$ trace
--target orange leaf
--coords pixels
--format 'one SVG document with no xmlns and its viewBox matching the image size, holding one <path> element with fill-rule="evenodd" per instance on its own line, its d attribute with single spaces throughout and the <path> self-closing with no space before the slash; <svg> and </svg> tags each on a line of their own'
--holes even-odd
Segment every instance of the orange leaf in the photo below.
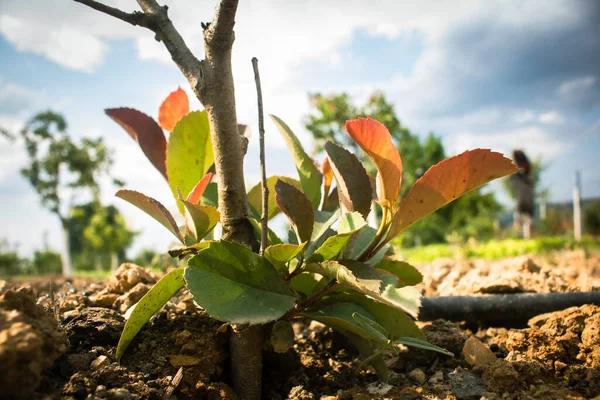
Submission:
<svg viewBox="0 0 600 400">
<path fill-rule="evenodd" d="M 430 168 L 415 184 L 409 191 L 401 203 L 393 218 L 386 242 L 390 240 L 416 222 L 454 200 L 470 191 L 480 187 L 494 179 L 515 173 L 518 169 L 509 158 L 505 158 L 502 154 L 486 149 L 474 149 L 444 160 Z"/>
<path fill-rule="evenodd" d="M 200 179 L 200 180 L 188 195 L 187 201 L 193 204 L 198 204 L 207 186 L 210 182 L 213 173 L 207 173 L 204 177 Z"/>
<path fill-rule="evenodd" d="M 370 118 L 361 118 L 346 122 L 345 128 L 350 137 L 366 152 L 373 162 L 378 170 L 377 185 L 377 191 L 378 199 L 382 204 L 389 203 L 390 207 L 393 209 L 399 194 L 402 175 L 402 162 L 397 149 L 393 143 L 388 129 L 382 123 Z"/>
<path fill-rule="evenodd" d="M 186 92 L 179 88 L 170 94 L 162 103 L 159 110 L 159 123 L 162 128 L 170 132 L 172 131 L 179 120 L 184 116 L 189 113 L 189 102 Z"/>
<path fill-rule="evenodd" d="M 127 132 L 138 144 L 148 159 L 154 166 L 168 181 L 166 169 L 166 151 L 167 145 L 164 133 L 154 119 L 137 110 L 129 108 L 117 108 L 113 109 L 105 109 L 105 113 L 127 131 Z"/>
<path fill-rule="evenodd" d="M 334 175 L 333 176 L 333 171 L 331 167 L 330 161 L 328 156 L 326 156 L 321 167 L 321 171 L 323 175 L 324 188 L 323 193 L 323 205 L 327 204 L 327 200 L 333 179 Z"/>
</svg>

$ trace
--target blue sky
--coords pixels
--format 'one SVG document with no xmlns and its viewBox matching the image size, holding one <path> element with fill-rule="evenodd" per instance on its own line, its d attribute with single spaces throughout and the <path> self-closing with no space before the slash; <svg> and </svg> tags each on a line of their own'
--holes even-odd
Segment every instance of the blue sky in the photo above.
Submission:
<svg viewBox="0 0 600 400">
<path fill-rule="evenodd" d="M 402 123 L 421 136 L 431 131 L 441 136 L 450 155 L 475 147 L 486 147 L 509 154 L 515 148 L 522 148 L 533 158 L 540 157 L 549 165 L 541 185 L 550 189 L 553 201 L 566 201 L 571 194 L 575 169 L 582 171 L 584 197 L 600 196 L 600 168 L 596 168 L 600 149 L 600 7 L 597 1 L 513 1 L 493 2 L 317 1 L 295 2 L 256 0 L 241 0 L 237 20 L 233 63 L 239 120 L 257 132 L 255 94 L 250 58 L 256 56 L 260 61 L 266 111 L 284 118 L 309 149 L 312 143 L 301 122 L 309 111 L 307 92 L 348 92 L 359 104 L 374 90 L 382 90 L 396 108 Z M 124 24 L 71 1 L 2 0 L 0 10 L 0 125 L 14 132 L 34 113 L 50 108 L 65 114 L 73 137 L 102 136 L 114 150 L 114 175 L 126 181 L 128 188 L 139 190 L 175 208 L 167 186 L 125 132 L 103 114 L 104 107 L 130 106 L 156 117 L 161 99 L 179 86 L 192 93 L 167 53 L 150 32 Z M 35 194 L 18 172 L 27 160 L 21 144 L 10 144 L 0 137 L 0 235 L 25 254 L 42 247 L 45 230 L 51 247 L 60 249 L 61 241 L 57 218 L 42 209 Z M 211 20 L 214 4 L 205 1 L 170 3 L 170 16 L 197 57 L 203 57 L 201 21 Z M 142 231 L 131 253 L 145 246 L 164 252 L 170 241 L 169 234 L 139 211 L 114 199 L 115 188 L 107 181 L 103 183 L 103 200 L 118 205 L 134 229 Z M 267 125 L 268 173 L 294 175 L 295 170 L 273 125 Z M 257 135 L 253 135 L 246 161 L 246 181 L 249 186 L 258 181 Z M 135 1 L 117 0 L 105 3 L 133 12 Z M 201 108 L 195 99 L 191 108 Z"/>
</svg>

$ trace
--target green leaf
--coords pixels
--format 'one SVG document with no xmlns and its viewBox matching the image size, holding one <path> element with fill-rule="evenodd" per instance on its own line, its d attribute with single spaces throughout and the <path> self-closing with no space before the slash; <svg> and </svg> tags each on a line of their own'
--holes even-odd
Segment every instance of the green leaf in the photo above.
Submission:
<svg viewBox="0 0 600 400">
<path fill-rule="evenodd" d="M 339 261 L 327 261 L 319 264 L 313 263 L 307 265 L 307 271 L 314 272 L 335 279 L 341 284 L 353 289 L 358 292 L 365 294 L 380 302 L 396 307 L 415 317 L 418 315 L 420 304 L 420 293 L 413 287 L 409 286 L 401 288 L 396 288 L 394 284 L 385 282 L 380 274 L 370 265 L 354 260 L 341 260 Z"/>
<path fill-rule="evenodd" d="M 293 329 L 289 321 L 284 320 L 280 320 L 275 323 L 272 328 L 270 340 L 272 345 L 275 352 L 280 353 L 285 353 L 293 346 L 295 337 Z"/>
<path fill-rule="evenodd" d="M 169 184 L 175 198 L 178 199 L 177 187 L 181 193 L 183 198 L 187 198 L 188 195 L 214 163 L 214 159 L 209 126 L 206 111 L 195 111 L 188 114 L 179 120 L 169 137 L 167 149 L 167 156 L 166 161 Z M 180 211 L 184 214 L 184 208 L 182 204 L 178 204 Z"/>
<path fill-rule="evenodd" d="M 289 272 L 286 267 L 287 263 L 298 255 L 306 245 L 306 242 L 301 245 L 287 244 L 277 244 L 269 246 L 265 250 L 264 257 L 269 260 L 274 267 L 280 272 Z"/>
<path fill-rule="evenodd" d="M 220 214 L 216 208 L 214 207 L 198 205 L 184 200 L 180 200 L 183 204 L 185 208 L 186 229 L 196 243 L 201 241 L 209 232 L 211 232 L 219 221 Z"/>
<path fill-rule="evenodd" d="M 357 312 L 352 313 L 352 318 L 361 326 L 366 330 L 371 332 L 372 334 L 377 336 L 383 341 L 387 341 L 389 334 L 386 329 L 375 321 Z"/>
<path fill-rule="evenodd" d="M 307 155 L 298 139 L 290 129 L 282 120 L 271 114 L 272 119 L 278 128 L 284 139 L 291 153 L 299 175 L 303 190 L 310 201 L 313 209 L 318 209 L 321 198 L 321 177 L 320 173 L 314 164 L 312 159 Z"/>
<path fill-rule="evenodd" d="M 339 219 L 339 211 L 330 212 L 314 210 L 314 224 L 310 242 L 305 255 L 308 256 L 314 252 L 328 237 L 335 235 L 335 232 L 329 228 Z"/>
<path fill-rule="evenodd" d="M 299 189 L 301 188 L 300 182 L 297 180 L 289 177 L 281 176 L 272 176 L 267 179 L 267 187 L 269 191 L 268 202 L 268 219 L 270 219 L 277 215 L 281 211 L 277 205 L 275 199 L 275 185 L 277 180 L 281 180 L 294 186 Z M 260 182 L 253 187 L 248 192 L 247 196 L 250 210 L 255 217 L 260 221 L 262 214 L 262 186 Z"/>
<path fill-rule="evenodd" d="M 453 356 L 455 355 L 451 352 L 438 346 L 432 344 L 425 341 L 410 337 L 402 337 L 392 341 L 392 343 L 396 345 L 400 344 L 413 347 L 421 348 L 427 350 L 433 351 L 444 354 L 449 356 Z"/>
<path fill-rule="evenodd" d="M 418 284 L 422 282 L 423 277 L 421 273 L 413 266 L 405 262 L 401 261 L 393 260 L 385 258 L 374 266 L 377 269 L 386 271 L 396 276 L 401 282 L 403 286 L 413 286 Z"/>
<path fill-rule="evenodd" d="M 303 314 L 306 316 L 330 326 L 335 329 L 340 328 L 358 335 L 366 339 L 384 344 L 387 343 L 387 337 L 383 337 L 379 334 L 374 332 L 370 329 L 366 329 L 353 318 L 353 314 L 358 313 L 372 319 L 375 319 L 367 310 L 356 304 L 350 303 L 336 303 L 325 307 L 315 312 Z"/>
<path fill-rule="evenodd" d="M 194 254 L 198 254 L 202 250 L 208 247 L 212 240 L 205 240 L 190 246 L 178 247 L 172 249 L 167 252 L 171 257 L 180 259 L 188 255 Z"/>
<path fill-rule="evenodd" d="M 355 212 L 351 214 L 347 214 L 343 215 L 338 228 L 339 234 L 327 238 L 323 244 L 313 253 L 306 260 L 307 263 L 320 262 L 336 258 L 340 252 L 344 249 L 350 237 L 357 231 L 366 226 L 366 223 L 359 213 Z"/>
<path fill-rule="evenodd" d="M 371 185 L 370 180 L 362 164 L 355 155 L 338 145 L 328 141 L 325 145 L 325 149 L 329 157 L 332 170 L 333 170 L 337 185 L 340 207 L 342 214 L 358 211 L 365 219 L 370 211 L 373 191 Z"/>
<path fill-rule="evenodd" d="M 306 296 L 312 295 L 319 282 L 316 278 L 314 273 L 307 272 L 303 272 L 298 275 L 292 278 L 289 283 L 290 288 L 291 288 L 297 292 L 301 293 Z"/>
<path fill-rule="evenodd" d="M 367 226 L 362 229 L 354 234 L 349 240 L 344 254 L 346 259 L 357 259 L 370 245 L 376 236 L 377 230 L 369 226 Z"/>
<path fill-rule="evenodd" d="M 360 305 L 371 313 L 379 324 L 383 326 L 392 337 L 413 337 L 419 339 L 424 339 L 424 336 L 414 321 L 403 312 L 396 307 L 385 304 L 374 300 L 366 296 L 356 293 L 342 293 L 331 297 L 326 300 L 327 304 L 335 302 L 351 302 Z"/>
<path fill-rule="evenodd" d="M 205 205 L 214 207 L 218 207 L 218 186 L 216 182 L 210 182 L 207 186 L 202 196 L 201 203 Z"/>
<path fill-rule="evenodd" d="M 171 214 L 168 211 L 161 203 L 154 199 L 136 191 L 122 189 L 122 190 L 117 191 L 116 196 L 132 204 L 149 215 L 168 229 L 172 233 L 176 236 L 178 240 L 184 243 L 184 238 Z"/>
<path fill-rule="evenodd" d="M 116 358 L 118 362 L 133 339 L 143 326 L 159 309 L 184 286 L 183 272 L 183 268 L 177 268 L 168 273 L 159 280 L 141 299 L 136 305 L 125 325 L 118 344 L 116 352 Z"/>
<path fill-rule="evenodd" d="M 348 338 L 356 347 L 363 358 L 366 359 L 372 356 L 375 352 L 379 350 L 380 344 L 379 346 L 372 341 L 363 338 L 356 334 L 338 329 L 338 331 Z M 370 359 L 370 363 L 373 367 L 382 381 L 387 382 L 389 377 L 387 365 L 381 354 Z"/>
<path fill-rule="evenodd" d="M 259 239 L 261 238 L 262 227 L 261 226 L 260 221 L 258 221 L 254 218 L 253 217 L 249 217 L 248 219 L 252 225 L 254 229 L 255 237 Z M 281 244 L 284 242 L 276 235 L 276 233 L 269 228 L 268 229 L 268 237 L 267 237 L 269 246 L 270 245 Z"/>
<path fill-rule="evenodd" d="M 302 243 L 310 240 L 313 230 L 314 216 L 314 212 L 310 202 L 306 196 L 298 189 L 292 185 L 280 180 L 275 184 L 276 202 L 285 215 L 288 217 L 300 243 Z"/>
<path fill-rule="evenodd" d="M 186 283 L 196 302 L 215 318 L 234 324 L 263 324 L 277 319 L 284 315 L 294 304 L 296 299 L 282 278 L 267 259 L 252 252 L 249 248 L 234 242 L 221 241 L 210 243 L 209 247 L 190 259 L 184 274 Z"/>
</svg>

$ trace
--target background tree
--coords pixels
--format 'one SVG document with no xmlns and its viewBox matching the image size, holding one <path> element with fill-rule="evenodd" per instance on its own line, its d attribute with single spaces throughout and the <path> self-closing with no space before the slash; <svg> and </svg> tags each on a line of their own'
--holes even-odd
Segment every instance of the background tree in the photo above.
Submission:
<svg viewBox="0 0 600 400">
<path fill-rule="evenodd" d="M 63 231 L 65 244 L 62 256 L 63 260 L 63 274 L 69 276 L 72 272 L 69 239 L 70 211 L 72 199 L 68 201 L 65 197 L 71 190 L 73 196 L 79 196 L 87 194 L 94 198 L 98 197 L 99 187 L 98 182 L 101 174 L 107 174 L 112 161 L 109 152 L 101 138 L 95 139 L 84 138 L 78 143 L 72 140 L 67 131 L 67 124 L 63 116 L 51 111 L 36 114 L 21 131 L 20 135 L 24 141 L 29 158 L 29 165 L 21 170 L 21 174 L 28 180 L 40 197 L 42 205 L 58 217 Z"/>
<path fill-rule="evenodd" d="M 389 130 L 394 143 L 402 155 L 403 173 L 401 191 L 403 197 L 406 192 L 426 170 L 447 157 L 441 138 L 431 132 L 422 140 L 401 124 L 392 104 L 385 98 L 383 93 L 375 91 L 363 106 L 355 106 L 347 93 L 324 95 L 318 93 L 310 95 L 310 100 L 313 110 L 305 119 L 305 127 L 312 133 L 314 140 L 313 153 L 318 154 L 323 151 L 325 143 L 330 140 L 340 143 L 357 154 L 370 173 L 375 174 L 375 169 L 368 157 L 358 150 L 357 146 L 344 131 L 345 121 L 359 117 L 371 117 L 383 123 Z M 493 219 L 502 208 L 492 193 L 482 194 L 481 190 L 476 190 L 464 196 L 411 227 L 401 238 L 403 246 L 411 246 L 445 241 L 448 234 L 455 231 L 463 238 L 471 236 L 488 238 L 494 233 Z"/>
<path fill-rule="evenodd" d="M 96 270 L 102 270 L 109 266 L 113 271 L 117 267 L 118 261 L 125 259 L 125 252 L 131 245 L 137 233 L 129 229 L 124 218 L 113 205 L 104 206 L 97 201 L 75 206 L 71 209 L 70 220 L 70 250 L 78 269 L 89 269 L 94 266 Z"/>
</svg>

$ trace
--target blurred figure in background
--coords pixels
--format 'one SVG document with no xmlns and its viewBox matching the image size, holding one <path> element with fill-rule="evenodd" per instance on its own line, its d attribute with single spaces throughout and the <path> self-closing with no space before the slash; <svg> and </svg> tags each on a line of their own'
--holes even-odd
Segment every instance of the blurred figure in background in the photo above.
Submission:
<svg viewBox="0 0 600 400">
<path fill-rule="evenodd" d="M 533 215 L 534 203 L 534 183 L 530 176 L 532 167 L 530 161 L 522 150 L 513 150 L 513 160 L 520 170 L 510 177 L 513 194 L 516 201 L 516 208 L 514 220 L 514 228 L 520 234 L 522 238 L 527 239 L 531 238 L 531 227 Z"/>
</svg>

